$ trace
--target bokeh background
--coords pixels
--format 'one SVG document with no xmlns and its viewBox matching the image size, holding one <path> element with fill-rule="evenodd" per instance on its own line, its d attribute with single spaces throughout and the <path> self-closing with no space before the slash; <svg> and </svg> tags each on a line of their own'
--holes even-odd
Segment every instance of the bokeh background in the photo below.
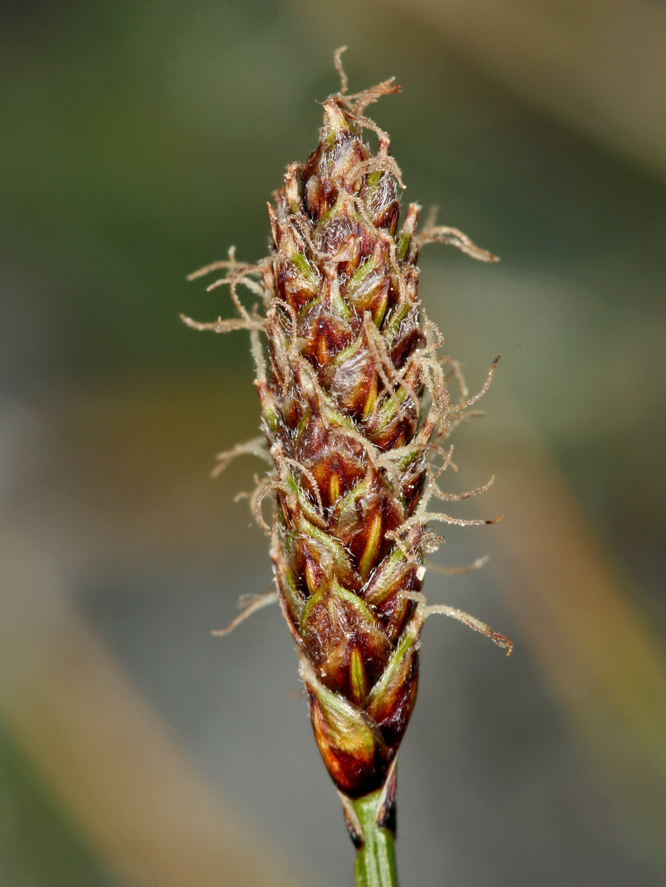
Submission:
<svg viewBox="0 0 666 887">
<path fill-rule="evenodd" d="M 457 431 L 455 491 L 498 478 L 489 495 L 457 507 L 461 516 L 506 516 L 496 527 L 449 532 L 437 562 L 454 567 L 491 553 L 484 571 L 458 577 L 429 576 L 427 594 L 475 613 L 516 642 L 512 658 L 457 623 L 432 619 L 424 632 L 421 696 L 399 760 L 399 865 L 404 885 L 655 885 L 666 883 L 666 494 L 665 471 L 666 7 L 658 0 L 378 0 L 367 2 L 150 0 L 2 0 L 0 15 L 0 883 L 18 887 L 185 887 L 352 884 L 352 853 L 339 806 L 311 736 L 292 643 L 276 609 L 264 610 L 225 640 L 208 634 L 233 619 L 238 594 L 265 591 L 272 582 L 265 541 L 233 494 L 252 487 L 253 460 L 242 461 L 213 483 L 208 477 L 215 453 L 256 434 L 258 414 L 245 335 L 196 334 L 178 322 L 179 311 L 205 321 L 233 313 L 226 292 L 184 282 L 187 273 L 236 247 L 240 258 L 253 261 L 266 253 L 266 203 L 289 161 L 305 158 L 316 143 L 321 100 L 337 87 L 331 52 L 343 43 L 353 91 L 395 74 L 404 91 L 374 107 L 375 120 L 388 130 L 412 200 L 440 205 L 440 218 L 502 257 L 501 265 L 482 266 L 444 246 L 428 247 L 421 259 L 423 302 L 477 389 L 497 352 L 503 355 L 481 419 Z"/>
</svg>

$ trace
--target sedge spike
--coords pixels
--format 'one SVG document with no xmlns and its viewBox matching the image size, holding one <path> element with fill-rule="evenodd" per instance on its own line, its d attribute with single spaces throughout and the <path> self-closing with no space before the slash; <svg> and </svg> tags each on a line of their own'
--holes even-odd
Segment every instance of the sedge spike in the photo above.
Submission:
<svg viewBox="0 0 666 887">
<path fill-rule="evenodd" d="M 447 494 L 440 486 L 441 475 L 452 464 L 452 450 L 441 445 L 489 386 L 497 358 L 479 395 L 470 396 L 457 361 L 436 355 L 443 337 L 419 306 L 417 260 L 420 247 L 431 242 L 447 242 L 481 262 L 497 260 L 458 230 L 429 223 L 417 234 L 419 204 L 411 203 L 399 227 L 401 172 L 390 153 L 389 136 L 363 113 L 372 102 L 399 89 L 392 79 L 351 96 L 338 51 L 335 58 L 342 89 L 323 102 L 324 119 L 318 146 L 304 165 L 292 163 L 268 210 L 272 234 L 271 255 L 253 265 L 239 262 L 234 254 L 191 275 L 191 279 L 222 269 L 225 275 L 210 286 L 228 285 L 239 316 L 204 324 L 182 317 L 191 327 L 222 332 L 249 330 L 261 408 L 263 436 L 219 455 L 214 476 L 239 454 L 253 454 L 272 465 L 249 498 L 257 521 L 271 539 L 270 552 L 275 574 L 275 591 L 252 600 L 230 629 L 260 607 L 277 599 L 296 644 L 315 737 L 325 765 L 341 797 L 349 832 L 357 848 L 357 884 L 384 887 L 397 884 L 394 849 L 396 756 L 417 698 L 420 631 L 431 612 L 452 616 L 511 651 L 511 642 L 477 619 L 451 607 L 428 606 L 422 592 L 426 556 L 443 540 L 427 527 L 433 519 L 462 526 L 495 522 L 458 519 L 427 506 L 433 498 L 458 500 L 484 491 L 489 484 L 462 495 Z M 241 284 L 262 301 L 249 309 L 238 295 Z M 374 132 L 378 146 L 374 154 L 363 137 L 364 130 Z M 265 499 L 272 501 L 272 516 L 266 517 Z M 456 399 L 448 389 L 452 379 L 456 384 Z"/>
</svg>

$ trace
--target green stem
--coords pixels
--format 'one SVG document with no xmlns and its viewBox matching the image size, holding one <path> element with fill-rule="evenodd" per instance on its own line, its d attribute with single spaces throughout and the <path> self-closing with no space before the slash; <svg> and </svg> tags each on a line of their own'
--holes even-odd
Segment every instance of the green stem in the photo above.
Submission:
<svg viewBox="0 0 666 887">
<path fill-rule="evenodd" d="M 377 824 L 378 810 L 382 792 L 380 790 L 351 802 L 362 829 L 363 844 L 358 848 L 355 865 L 356 881 L 357 887 L 398 887 L 398 882 L 394 843 L 394 835 L 392 831 Z"/>
</svg>

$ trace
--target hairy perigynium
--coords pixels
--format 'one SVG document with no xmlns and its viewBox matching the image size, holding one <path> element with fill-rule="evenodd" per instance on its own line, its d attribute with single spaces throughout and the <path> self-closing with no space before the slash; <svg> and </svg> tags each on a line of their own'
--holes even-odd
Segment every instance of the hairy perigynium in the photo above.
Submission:
<svg viewBox="0 0 666 887">
<path fill-rule="evenodd" d="M 445 493 L 438 483 L 453 454 L 442 442 L 487 389 L 496 361 L 480 394 L 470 397 L 456 361 L 436 354 L 443 340 L 436 326 L 425 316 L 417 297 L 419 247 L 437 241 L 452 244 L 482 262 L 496 259 L 455 229 L 430 225 L 417 234 L 418 204 L 410 204 L 399 229 L 401 173 L 389 150 L 389 137 L 363 114 L 367 106 L 383 95 L 399 91 L 392 79 L 358 95 L 348 95 L 338 53 L 335 60 L 342 77 L 342 91 L 326 100 L 319 144 L 304 165 L 292 163 L 269 211 L 272 234 L 272 255 L 251 266 L 236 261 L 234 254 L 194 274 L 192 278 L 223 268 L 228 273 L 208 289 L 228 283 L 239 317 L 202 324 L 183 318 L 192 327 L 220 332 L 249 329 L 265 436 L 219 455 L 216 474 L 241 452 L 266 457 L 272 466 L 249 498 L 257 520 L 270 537 L 277 592 L 252 600 L 239 621 L 259 606 L 278 598 L 298 650 L 316 741 L 330 774 L 342 796 L 352 837 L 361 827 L 353 804 L 377 794 L 379 824 L 389 828 L 393 815 L 395 761 L 417 694 L 419 634 L 429 613 L 440 612 L 457 618 L 510 649 L 510 642 L 474 618 L 449 607 L 427 606 L 422 591 L 425 558 L 442 540 L 426 526 L 434 520 L 460 525 L 493 523 L 485 520 L 462 520 L 428 508 L 430 501 L 468 498 L 489 485 L 459 496 Z M 261 298 L 263 307 L 246 308 L 237 293 L 241 284 Z M 362 135 L 365 129 L 374 132 L 379 147 L 374 155 Z M 272 516 L 267 522 L 261 509 L 266 497 L 274 501 Z M 446 385 L 454 378 L 459 395 L 454 401 Z"/>
</svg>

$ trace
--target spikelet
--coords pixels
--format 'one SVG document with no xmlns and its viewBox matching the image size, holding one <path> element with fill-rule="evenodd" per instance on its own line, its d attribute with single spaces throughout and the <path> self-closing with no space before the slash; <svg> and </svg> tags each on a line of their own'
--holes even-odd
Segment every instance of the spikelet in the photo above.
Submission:
<svg viewBox="0 0 666 887">
<path fill-rule="evenodd" d="M 419 247 L 435 240 L 453 245 L 482 262 L 496 259 L 455 229 L 430 225 L 417 234 L 418 204 L 410 204 L 399 228 L 401 173 L 390 153 L 389 136 L 364 115 L 367 105 L 400 88 L 391 80 L 356 95 L 348 95 L 339 50 L 336 60 L 343 88 L 323 103 L 324 119 L 318 146 L 304 165 L 290 164 L 270 211 L 272 254 L 254 265 L 239 263 L 234 254 L 194 274 L 192 278 L 223 268 L 226 274 L 209 288 L 228 283 L 239 317 L 201 325 L 183 317 L 190 326 L 222 332 L 243 328 L 250 331 L 264 436 L 220 455 L 215 474 L 244 452 L 268 459 L 272 466 L 250 498 L 257 520 L 270 537 L 277 591 L 252 599 L 234 625 L 257 608 L 278 599 L 298 649 L 316 741 L 332 779 L 345 799 L 356 799 L 381 790 L 392 800 L 395 758 L 416 700 L 420 628 L 431 611 L 453 616 L 510 649 L 510 641 L 472 617 L 448 607 L 428 607 L 422 594 L 425 555 L 441 541 L 426 525 L 433 520 L 466 525 L 493 521 L 462 520 L 427 508 L 431 500 L 465 498 L 485 490 L 486 486 L 460 497 L 444 493 L 438 483 L 452 456 L 441 444 L 489 386 L 497 359 L 481 392 L 470 398 L 457 362 L 436 356 L 443 337 L 421 309 L 417 296 Z M 263 307 L 246 308 L 237 292 L 241 284 L 262 299 Z M 365 129 L 374 132 L 378 147 L 374 154 L 362 136 Z M 454 401 L 446 385 L 455 378 L 460 396 Z M 274 502 L 270 519 L 261 507 L 267 498 Z M 392 803 L 384 803 L 384 823 L 390 822 Z"/>
</svg>

